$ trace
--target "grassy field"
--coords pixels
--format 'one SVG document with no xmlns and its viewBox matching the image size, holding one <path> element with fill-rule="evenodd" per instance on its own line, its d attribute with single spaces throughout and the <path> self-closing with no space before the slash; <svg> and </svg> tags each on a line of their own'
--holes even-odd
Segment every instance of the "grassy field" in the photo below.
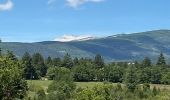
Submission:
<svg viewBox="0 0 170 100">
<path fill-rule="evenodd" d="M 35 91 L 38 91 L 35 89 L 43 88 L 45 91 L 46 93 L 47 91 L 48 86 L 53 82 L 49 80 L 27 80 L 28 85 L 30 92 L 29 90 L 28 96 L 30 97 L 34 97 L 35 93 Z M 84 88 L 91 88 L 97 85 L 101 85 L 105 83 L 102 82 L 75 82 L 78 89 L 79 87 Z M 114 82 L 113 85 L 116 85 Z"/>
<path fill-rule="evenodd" d="M 27 83 L 28 81 L 28 86 L 30 90 L 28 93 L 29 98 L 30 97 L 34 97 L 36 89 L 35 91 L 35 89 L 43 88 L 46 92 L 48 87 L 52 82 L 53 81 L 45 80 L 31 80 L 33 81 L 28 80 Z M 101 85 L 105 83 L 102 82 L 76 82 L 76 84 L 77 88 L 81 87 L 82 88 L 87 88 L 85 87 L 90 88 L 91 88 L 97 85 Z M 170 85 L 162 85 L 152 84 L 151 87 L 155 87 L 154 86 L 157 88 L 160 88 L 160 90 L 165 90 L 163 89 L 170 90 Z M 111 83 L 114 85 L 116 85 L 116 83 Z"/>
</svg>

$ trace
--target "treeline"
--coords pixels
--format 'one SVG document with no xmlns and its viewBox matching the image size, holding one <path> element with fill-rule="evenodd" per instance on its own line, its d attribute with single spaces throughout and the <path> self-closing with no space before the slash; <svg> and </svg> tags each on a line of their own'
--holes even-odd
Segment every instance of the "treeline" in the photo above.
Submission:
<svg viewBox="0 0 170 100">
<path fill-rule="evenodd" d="M 27 52 L 23 55 L 22 59 L 18 59 L 12 52 L 8 51 L 5 55 L 0 53 L 0 100 L 12 100 L 15 98 L 23 99 L 23 98 L 27 97 L 27 92 L 30 87 L 28 88 L 26 80 L 35 80 L 46 79 L 53 80 L 52 84 L 47 88 L 47 94 L 43 89 L 37 90 L 37 97 L 34 97 L 40 100 L 66 100 L 70 99 L 81 100 L 111 100 L 115 98 L 131 98 L 129 99 L 136 98 L 151 98 L 159 94 L 159 89 L 154 88 L 150 88 L 150 83 L 155 84 L 170 84 L 170 68 L 165 59 L 163 53 L 161 53 L 156 64 L 153 64 L 147 56 L 142 62 L 113 62 L 109 64 L 105 63 L 103 59 L 99 54 L 94 57 L 94 59 L 82 58 L 78 59 L 78 58 L 71 59 L 73 58 L 68 54 L 65 55 L 63 59 L 59 58 L 54 58 L 48 57 L 46 60 L 40 53 L 36 53 L 31 55 Z M 74 81 L 81 82 L 88 82 L 92 81 L 108 83 L 107 82 L 119 83 L 123 83 L 126 87 L 119 85 L 115 87 L 112 87 L 111 84 L 107 84 L 91 89 L 86 88 L 84 89 L 81 88 L 77 89 Z M 141 86 L 140 84 L 145 84 Z"/>
<path fill-rule="evenodd" d="M 164 56 L 162 52 L 158 58 L 158 59 L 156 64 L 153 64 L 151 60 L 147 57 L 141 62 L 136 62 L 138 61 L 132 62 L 113 62 L 108 64 L 104 62 L 103 58 L 98 54 L 93 58 L 95 59 L 81 58 L 80 59 L 76 58 L 72 59 L 72 57 L 68 54 L 65 55 L 63 59 L 59 58 L 53 58 L 49 57 L 45 60 L 43 57 L 40 53 L 36 53 L 31 56 L 28 52 L 26 52 L 20 61 L 24 69 L 24 73 L 25 79 L 29 80 L 32 79 L 32 80 L 41 79 L 42 77 L 47 78 L 50 80 L 53 80 L 55 76 L 54 74 L 56 69 L 60 67 L 64 67 L 70 70 L 71 71 L 74 78 L 74 81 L 80 82 L 99 81 L 107 81 L 117 83 L 121 83 L 125 81 L 128 77 L 126 76 L 130 73 L 129 71 L 133 72 L 134 76 L 133 79 L 137 81 L 139 83 L 143 83 L 162 84 L 170 84 L 170 67 L 166 62 L 166 61 Z M 16 57 L 10 52 L 6 55 L 12 57 L 15 61 Z"/>
<path fill-rule="evenodd" d="M 108 64 L 103 62 L 105 61 L 103 59 L 99 54 L 94 57 L 94 59 L 82 58 L 80 59 L 76 58 L 72 59 L 72 57 L 68 54 L 65 55 L 63 59 L 59 58 L 53 58 L 49 57 L 45 60 L 43 57 L 40 53 L 36 53 L 32 55 L 31 55 L 27 52 L 24 54 L 21 60 L 18 60 L 17 58 L 12 52 L 8 51 L 6 55 L 5 54 L 6 58 L 16 61 L 18 61 L 21 65 L 23 69 L 23 75 L 26 80 L 35 80 L 43 78 L 47 78 L 52 81 L 55 76 L 54 74 L 55 70 L 60 67 L 64 67 L 70 70 L 71 71 L 74 78 L 74 81 L 80 82 L 99 81 L 107 81 L 117 83 L 121 83 L 125 81 L 127 74 L 129 74 L 129 70 L 133 71 L 134 76 L 133 80 L 134 79 L 138 81 L 138 83 L 142 83 L 163 84 L 170 84 L 170 65 L 166 64 L 166 61 L 164 56 L 162 52 L 158 58 L 156 65 L 155 63 L 154 65 L 148 57 L 147 57 L 141 62 L 136 62 L 138 61 L 132 62 L 113 62 Z"/>
</svg>

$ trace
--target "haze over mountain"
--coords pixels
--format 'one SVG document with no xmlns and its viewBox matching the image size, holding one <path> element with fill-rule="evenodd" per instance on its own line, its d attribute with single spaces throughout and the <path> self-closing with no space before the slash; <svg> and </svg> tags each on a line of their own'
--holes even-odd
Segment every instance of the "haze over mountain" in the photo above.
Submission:
<svg viewBox="0 0 170 100">
<path fill-rule="evenodd" d="M 153 59 L 157 58 L 157 56 L 161 53 L 159 52 L 163 52 L 167 58 L 170 58 L 170 30 L 153 30 L 155 31 L 150 31 L 138 33 L 126 34 L 113 35 L 111 36 L 100 38 L 93 38 L 85 37 L 88 39 L 76 37 L 76 40 L 73 39 L 69 41 L 60 42 L 58 41 L 49 41 L 30 43 L 26 43 L 8 42 L 4 42 L 0 44 L 1 48 L 2 47 L 3 51 L 8 50 L 10 50 L 14 52 L 18 57 L 22 56 L 24 52 L 28 52 L 32 54 L 38 52 L 42 54 L 43 56 L 48 57 L 48 56 L 55 57 L 62 57 L 67 53 L 68 53 L 73 57 L 84 57 L 93 58 L 96 54 L 100 54 L 108 61 L 117 60 L 115 61 L 130 60 L 140 60 L 147 56 Z"/>
</svg>

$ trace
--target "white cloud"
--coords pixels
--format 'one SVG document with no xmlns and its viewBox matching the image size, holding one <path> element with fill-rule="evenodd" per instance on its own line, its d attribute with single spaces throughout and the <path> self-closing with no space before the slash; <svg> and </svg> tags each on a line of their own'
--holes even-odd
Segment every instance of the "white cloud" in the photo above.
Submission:
<svg viewBox="0 0 170 100">
<path fill-rule="evenodd" d="M 56 0 L 48 0 L 47 4 L 50 5 L 56 2 Z"/>
<path fill-rule="evenodd" d="M 82 41 L 92 39 L 93 39 L 95 38 L 89 35 L 82 35 L 78 36 L 70 35 L 64 35 L 60 38 L 57 38 L 53 40 L 56 41 L 64 42 L 75 41 Z"/>
<path fill-rule="evenodd" d="M 71 7 L 76 8 L 80 6 L 81 5 L 85 4 L 86 3 L 91 3 L 89 2 L 94 3 L 99 3 L 104 1 L 106 0 L 65 0 L 67 5 Z M 47 4 L 51 6 L 52 5 L 55 3 L 56 3 L 57 0 L 48 0 Z"/>
<path fill-rule="evenodd" d="M 105 1 L 103 0 L 66 0 L 67 4 L 71 7 L 76 8 L 81 5 L 85 3 L 91 2 L 92 3 L 97 3 Z"/>
<path fill-rule="evenodd" d="M 12 10 L 10 9 L 12 9 L 14 5 L 12 1 L 11 0 L 7 0 L 7 2 L 3 4 L 0 4 L 0 11 Z"/>
</svg>

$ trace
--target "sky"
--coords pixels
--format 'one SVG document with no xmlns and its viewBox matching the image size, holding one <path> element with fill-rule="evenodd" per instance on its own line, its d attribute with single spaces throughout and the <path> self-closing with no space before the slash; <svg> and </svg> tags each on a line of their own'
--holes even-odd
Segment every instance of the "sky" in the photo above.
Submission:
<svg viewBox="0 0 170 100">
<path fill-rule="evenodd" d="M 78 36 L 88 36 L 99 37 L 108 36 L 116 34 L 127 33 L 148 31 L 152 30 L 163 29 L 170 29 L 170 13 L 169 8 L 170 0 L 0 0 L 0 37 L 2 41 L 13 42 L 28 42 L 47 41 L 51 41 L 56 40 L 64 36 L 71 35 Z"/>
</svg>

